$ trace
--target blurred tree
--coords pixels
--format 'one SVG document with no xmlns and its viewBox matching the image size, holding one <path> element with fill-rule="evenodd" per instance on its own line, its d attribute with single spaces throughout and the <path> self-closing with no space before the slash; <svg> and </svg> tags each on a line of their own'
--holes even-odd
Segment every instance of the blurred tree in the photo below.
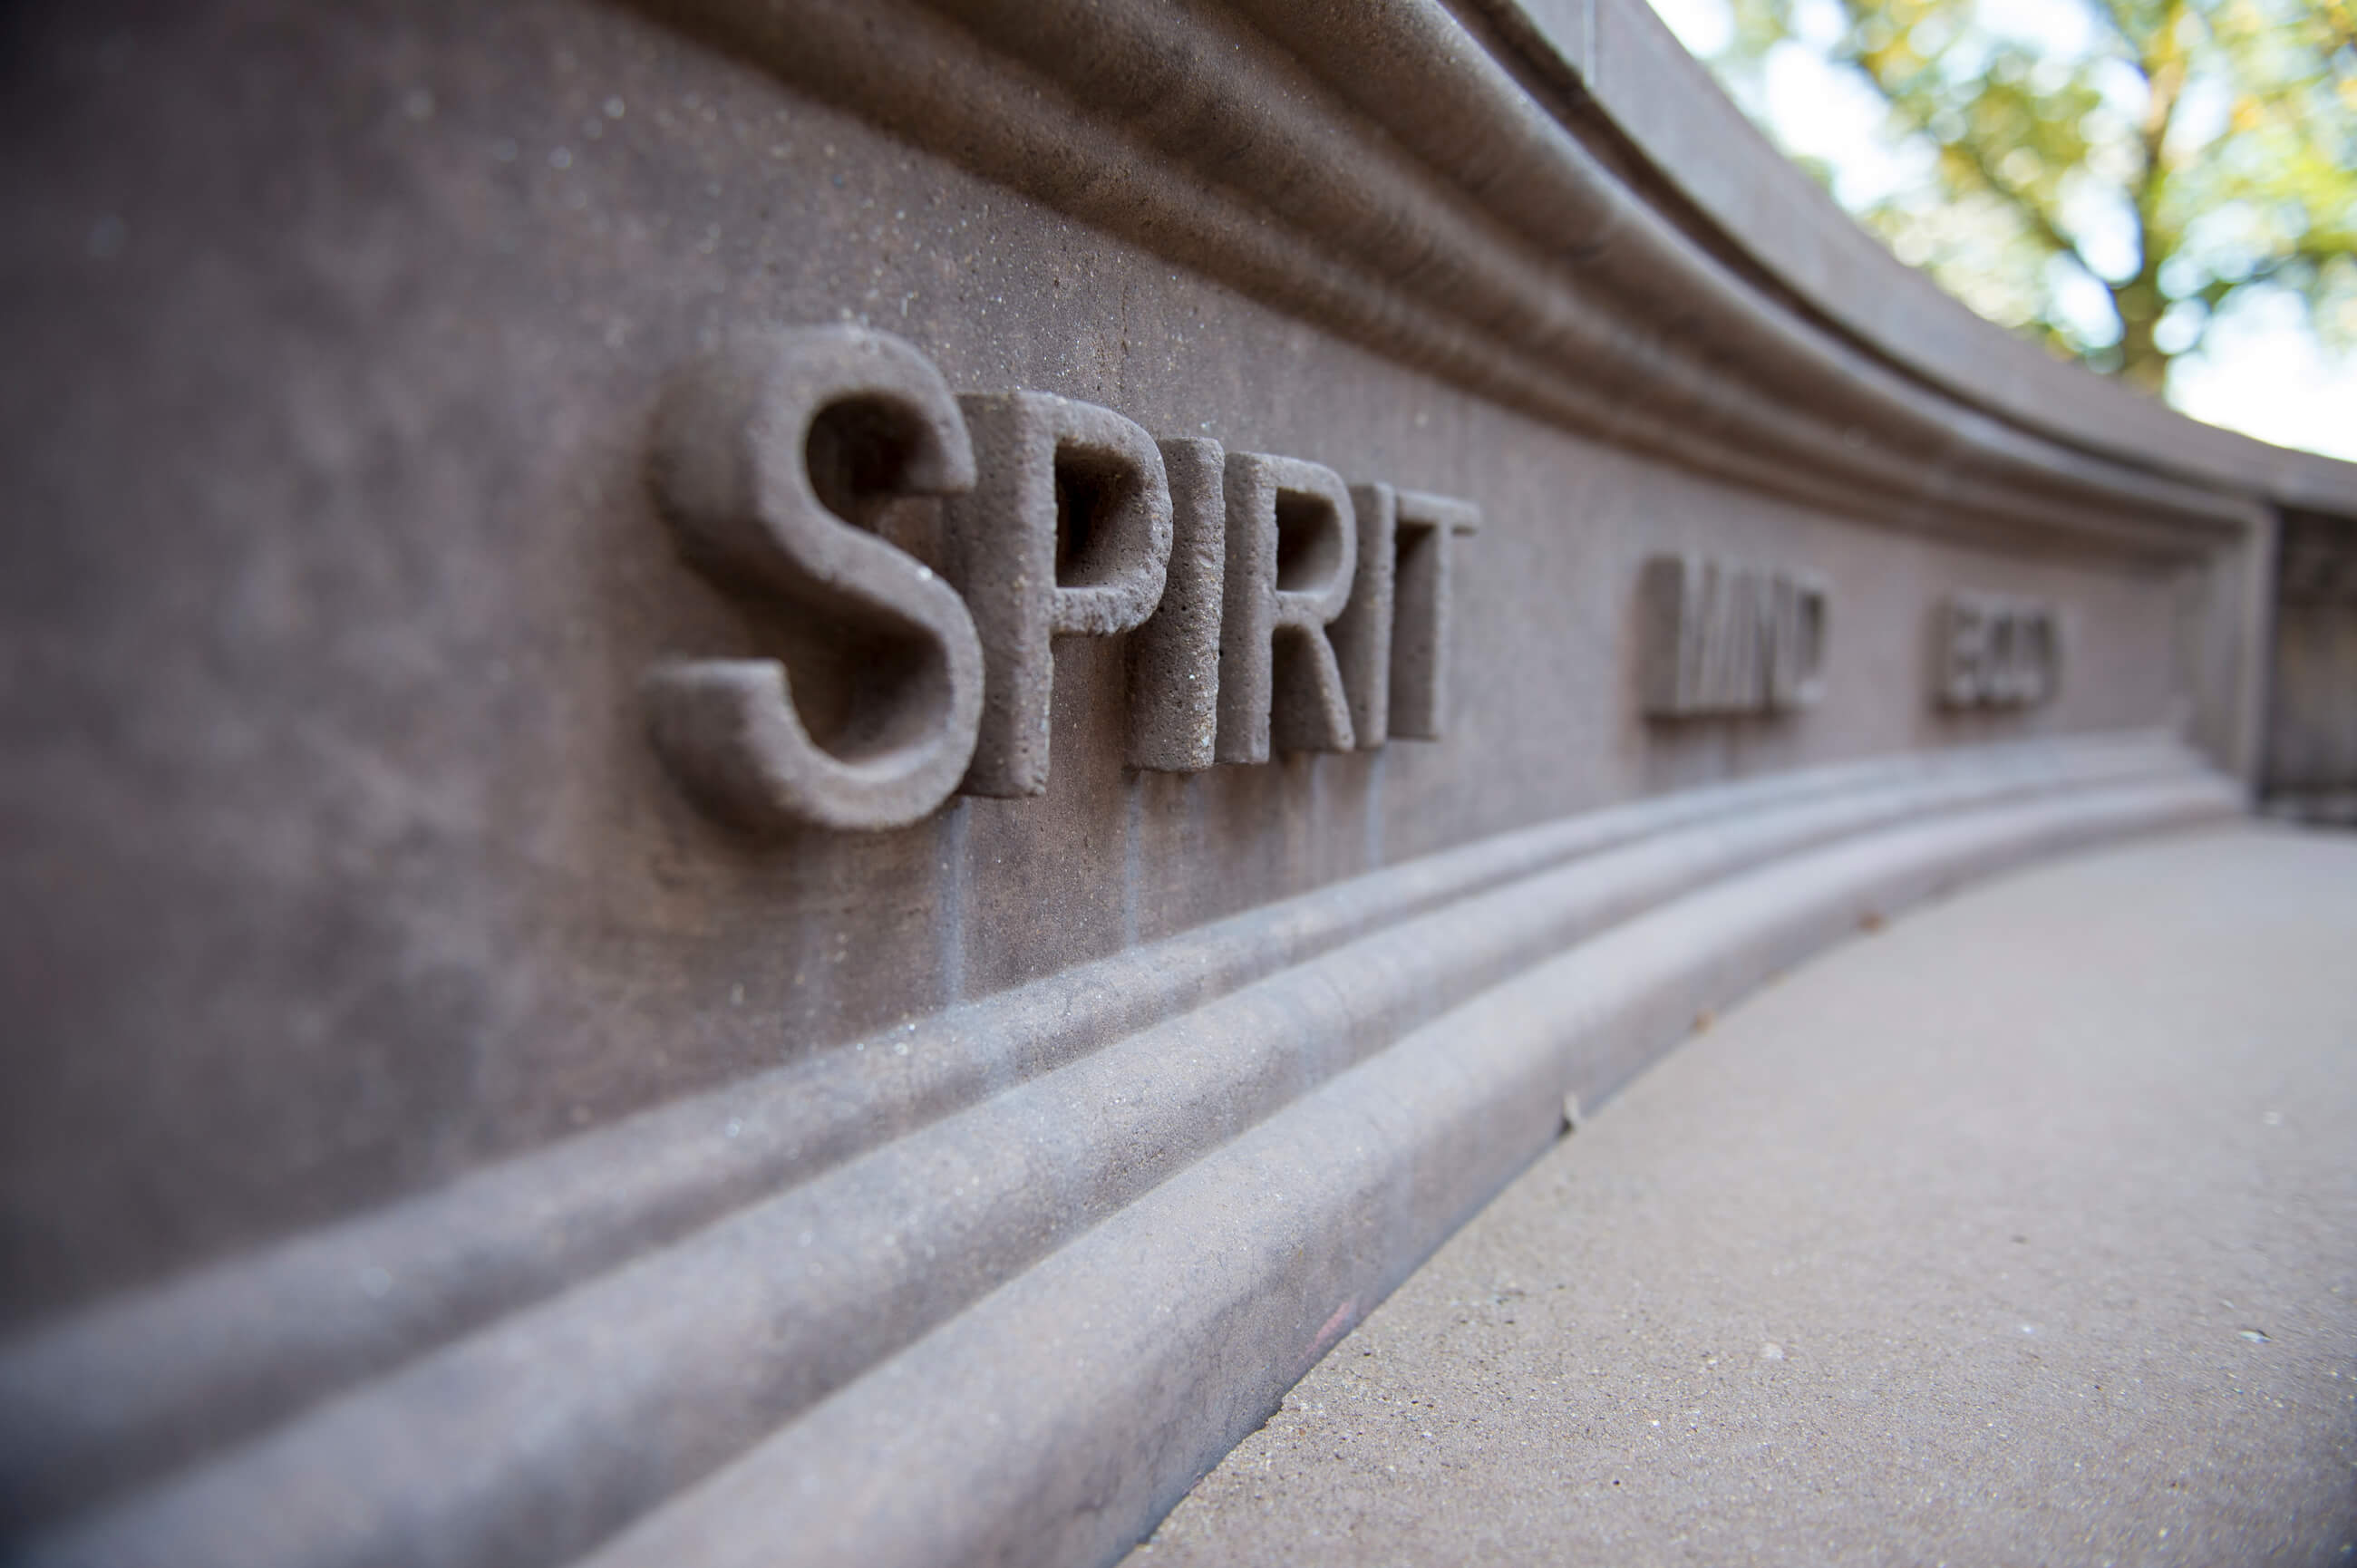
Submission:
<svg viewBox="0 0 2357 1568">
<path fill-rule="evenodd" d="M 2328 345 L 2357 340 L 2357 0 L 2025 0 L 2048 12 L 2025 34 L 2021 2 L 1999 8 L 1984 0 L 1733 0 L 1734 38 L 1714 65 L 1752 84 L 1771 51 L 1801 38 L 1864 78 L 1887 103 L 1902 149 L 1919 157 L 1924 179 L 1858 213 L 1899 252 L 1983 313 L 2148 391 L 2161 391 L 2170 359 L 2197 348 L 2218 309 L 2239 291 L 2275 287 L 2297 296 Z M 2082 47 L 2055 48 L 2057 33 Z"/>
</svg>

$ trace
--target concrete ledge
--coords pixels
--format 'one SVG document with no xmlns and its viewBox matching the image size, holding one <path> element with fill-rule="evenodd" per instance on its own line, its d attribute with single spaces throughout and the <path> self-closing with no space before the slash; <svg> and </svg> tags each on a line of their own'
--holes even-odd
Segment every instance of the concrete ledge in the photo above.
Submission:
<svg viewBox="0 0 2357 1568">
<path fill-rule="evenodd" d="M 2238 796 L 2166 744 L 2130 738 L 1879 764 L 1689 796 L 1521 832 L 1349 883 L 856 1045 L 800 1070 L 664 1111 L 18 1343 L 0 1364 L 8 1405 L 55 1422 L 12 1421 L 6 1471 L 18 1517 L 99 1504 L 35 1546 L 34 1562 L 120 1562 L 167 1550 L 176 1563 L 564 1561 L 656 1509 L 614 1552 L 675 1555 L 802 1541 L 813 1561 L 1096 1561 L 1126 1546 L 1373 1300 L 1555 1133 L 1565 1090 L 1596 1100 L 1712 1006 L 1853 925 L 1859 915 L 2060 843 L 2231 812 Z M 713 1526 L 734 1509 L 773 1505 L 785 1473 L 826 1507 L 781 1531 Z M 854 1483 L 869 1474 L 935 1477 L 922 1502 Z M 217 1456 L 124 1492 L 204 1446 Z"/>
</svg>

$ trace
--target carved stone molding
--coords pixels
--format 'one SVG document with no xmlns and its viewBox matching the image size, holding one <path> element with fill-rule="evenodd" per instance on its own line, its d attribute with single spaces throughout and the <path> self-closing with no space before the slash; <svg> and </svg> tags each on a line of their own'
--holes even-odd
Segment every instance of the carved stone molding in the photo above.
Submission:
<svg viewBox="0 0 2357 1568">
<path fill-rule="evenodd" d="M 2246 499 L 2076 448 L 1968 405 L 1796 314 L 1662 217 L 1434 0 L 1386 0 L 1341 9 L 1276 0 L 1186 10 L 1064 0 L 802 0 L 774 7 L 735 0 L 666 0 L 658 9 L 740 49 L 796 85 L 846 104 L 910 141 L 1342 333 L 1551 420 L 1741 482 L 1907 529 L 2184 560 L 2239 537 L 2256 519 Z"/>
<path fill-rule="evenodd" d="M 1641 803 L 1486 839 L 1087 965 L 478 1172 L 460 1183 L 129 1297 L 0 1351 L 0 1466 L 17 1523 L 46 1522 L 19 1557 L 45 1568 L 167 1558 L 180 1568 L 305 1568 L 427 1556 L 459 1568 L 589 1557 L 607 1565 L 718 1561 L 1100 1563 L 1140 1534 L 1351 1323 L 1560 1129 L 1565 1093 L 1594 1105 L 1712 1009 L 1881 911 L 2044 850 L 2231 812 L 2236 794 L 2166 742 L 2127 736 L 1857 764 Z M 865 1469 L 881 1444 L 912 1467 L 884 1485 Z"/>
</svg>

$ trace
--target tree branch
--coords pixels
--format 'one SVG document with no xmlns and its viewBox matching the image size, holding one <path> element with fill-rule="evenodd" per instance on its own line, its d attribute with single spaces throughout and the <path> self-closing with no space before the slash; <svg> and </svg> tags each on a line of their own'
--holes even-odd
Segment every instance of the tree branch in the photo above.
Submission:
<svg viewBox="0 0 2357 1568">
<path fill-rule="evenodd" d="M 2050 251 L 2069 257 L 2100 281 L 2102 276 L 2086 262 L 2076 242 L 2061 229 L 2058 222 L 2031 194 L 2008 181 L 1989 163 L 1985 150 L 1976 141 L 1969 140 L 1944 145 L 1965 158 L 1985 188 L 2015 209 L 2033 227 Z"/>
</svg>

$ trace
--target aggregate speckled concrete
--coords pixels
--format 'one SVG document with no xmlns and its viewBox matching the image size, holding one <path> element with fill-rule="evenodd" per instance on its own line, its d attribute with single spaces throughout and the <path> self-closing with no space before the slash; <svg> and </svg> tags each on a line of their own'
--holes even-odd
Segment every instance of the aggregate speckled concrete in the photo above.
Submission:
<svg viewBox="0 0 2357 1568">
<path fill-rule="evenodd" d="M 2242 828 L 2107 852 L 2015 876 L 1864 936 L 1720 1018 L 1528 1172 L 1329 1355 L 1129 1561 L 1133 1568 L 1218 1563 L 2335 1563 L 2357 1561 L 2357 838 Z"/>
</svg>

